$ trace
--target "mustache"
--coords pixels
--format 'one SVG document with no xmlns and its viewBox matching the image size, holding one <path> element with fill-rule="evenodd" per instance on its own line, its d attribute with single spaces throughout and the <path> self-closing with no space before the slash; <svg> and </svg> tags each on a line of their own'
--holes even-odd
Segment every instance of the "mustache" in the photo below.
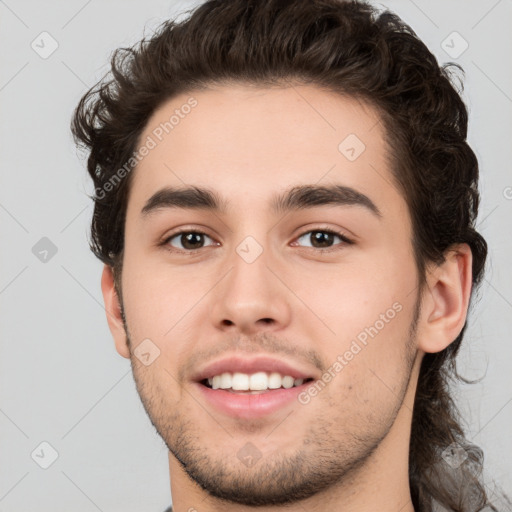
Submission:
<svg viewBox="0 0 512 512">
<path fill-rule="evenodd" d="M 277 356 L 287 356 L 295 360 L 307 362 L 317 368 L 323 373 L 328 366 L 317 351 L 309 349 L 303 349 L 287 340 L 280 339 L 269 333 L 264 332 L 251 337 L 243 336 L 238 334 L 231 337 L 203 350 L 194 350 L 194 352 L 180 368 L 179 373 L 179 379 L 182 381 L 193 372 L 197 370 L 197 367 L 222 355 L 228 353 L 232 354 L 241 353 L 245 354 L 260 353 L 273 354 Z"/>
</svg>

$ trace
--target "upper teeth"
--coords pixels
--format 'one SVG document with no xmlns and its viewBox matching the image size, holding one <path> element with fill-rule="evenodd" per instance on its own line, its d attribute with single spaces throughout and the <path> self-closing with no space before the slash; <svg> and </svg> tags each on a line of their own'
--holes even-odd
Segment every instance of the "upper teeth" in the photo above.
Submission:
<svg viewBox="0 0 512 512">
<path fill-rule="evenodd" d="M 213 389 L 230 389 L 243 391 L 246 390 L 257 390 L 276 389 L 283 387 L 287 389 L 292 387 L 301 385 L 305 379 L 295 379 L 290 376 L 283 376 L 279 373 L 275 372 L 270 373 L 262 372 L 258 372 L 251 375 L 237 372 L 234 373 L 226 372 L 208 379 L 208 382 Z"/>
</svg>

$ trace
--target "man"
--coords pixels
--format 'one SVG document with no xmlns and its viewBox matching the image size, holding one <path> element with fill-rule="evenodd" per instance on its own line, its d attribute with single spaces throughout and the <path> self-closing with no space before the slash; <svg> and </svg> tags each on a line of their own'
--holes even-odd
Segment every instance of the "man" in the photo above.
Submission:
<svg viewBox="0 0 512 512">
<path fill-rule="evenodd" d="M 411 29 L 391 13 L 378 14 L 368 3 L 339 0 L 305 1 L 211 0 L 199 6 L 185 22 L 165 22 L 154 36 L 131 49 L 118 50 L 112 59 L 113 75 L 83 96 L 71 125 L 77 141 L 89 150 L 88 170 L 96 186 L 91 248 L 104 263 L 102 284 L 108 322 L 119 354 L 131 360 L 135 383 L 148 416 L 168 448 L 174 511 L 327 510 L 402 512 L 437 510 L 493 510 L 481 478 L 482 450 L 466 441 L 446 384 L 450 365 L 463 338 L 471 296 L 481 279 L 488 247 L 473 225 L 478 212 L 478 163 L 466 140 L 468 112 L 445 71 Z"/>
</svg>

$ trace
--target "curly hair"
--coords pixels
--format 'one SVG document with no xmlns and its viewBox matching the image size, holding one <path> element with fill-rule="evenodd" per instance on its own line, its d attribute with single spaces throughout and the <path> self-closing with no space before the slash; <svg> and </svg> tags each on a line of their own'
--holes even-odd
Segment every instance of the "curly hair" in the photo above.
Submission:
<svg viewBox="0 0 512 512">
<path fill-rule="evenodd" d="M 468 112 L 452 79 L 454 71 L 464 72 L 456 63 L 442 66 L 410 27 L 390 11 L 379 12 L 366 1 L 349 0 L 209 0 L 195 8 L 188 18 L 180 22 L 167 20 L 149 37 L 130 48 L 119 48 L 113 53 L 110 72 L 84 95 L 74 113 L 71 126 L 76 143 L 89 151 L 87 167 L 95 187 L 90 246 L 98 259 L 113 267 L 118 284 L 122 266 L 125 216 L 135 154 L 141 134 L 151 115 L 163 102 L 181 93 L 204 89 L 212 85 L 242 83 L 274 87 L 290 83 L 314 85 L 334 93 L 357 98 L 375 107 L 384 126 L 392 177 L 406 201 L 413 225 L 413 251 L 422 290 L 429 264 L 441 264 L 452 244 L 466 243 L 471 247 L 473 284 L 470 306 L 483 275 L 488 245 L 474 227 L 479 205 L 477 158 L 467 142 Z M 417 512 L 432 511 L 436 504 L 453 511 L 474 512 L 486 506 L 498 510 L 489 501 L 482 478 L 483 451 L 466 440 L 461 418 L 449 390 L 450 380 L 456 378 L 469 382 L 457 373 L 455 359 L 465 332 L 467 321 L 458 337 L 442 352 L 425 354 L 420 370 L 412 420 L 409 461 L 409 480 L 413 504 Z M 445 462 L 446 451 L 456 448 L 468 455 L 456 468 Z"/>
</svg>

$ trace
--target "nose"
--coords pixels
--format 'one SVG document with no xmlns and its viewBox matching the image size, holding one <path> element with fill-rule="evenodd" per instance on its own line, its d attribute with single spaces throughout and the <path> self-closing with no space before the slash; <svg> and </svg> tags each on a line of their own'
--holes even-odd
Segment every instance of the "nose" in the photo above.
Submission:
<svg viewBox="0 0 512 512">
<path fill-rule="evenodd" d="M 250 335 L 262 331 L 276 331 L 284 328 L 289 324 L 291 315 L 291 306 L 289 302 L 292 295 L 284 283 L 285 279 L 284 273 L 276 261 L 271 259 L 265 250 L 254 259 L 248 258 L 244 252 L 237 252 L 229 259 L 229 271 L 217 286 L 213 295 L 212 318 L 216 328 L 227 332 L 236 330 L 243 334 Z"/>
</svg>

